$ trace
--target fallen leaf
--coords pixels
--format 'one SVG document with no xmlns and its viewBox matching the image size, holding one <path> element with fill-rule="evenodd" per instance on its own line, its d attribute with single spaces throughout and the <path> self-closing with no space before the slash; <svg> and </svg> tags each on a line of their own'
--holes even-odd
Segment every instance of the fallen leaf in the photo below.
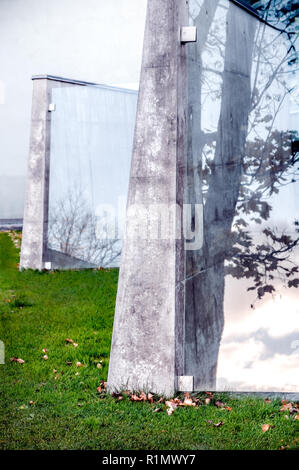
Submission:
<svg viewBox="0 0 299 470">
<path fill-rule="evenodd" d="M 140 399 L 141 397 L 142 401 L 147 401 L 147 395 L 143 392 L 140 393 Z"/>
<path fill-rule="evenodd" d="M 211 398 L 206 398 L 205 400 L 205 404 L 208 405 L 210 404 L 211 400 Z"/>
<path fill-rule="evenodd" d="M 294 420 L 299 420 L 299 414 L 297 414 L 294 418 Z"/>
<path fill-rule="evenodd" d="M 161 412 L 162 410 L 162 408 L 158 408 L 160 407 L 156 408 L 157 409 L 153 410 L 153 413 Z"/>
<path fill-rule="evenodd" d="M 213 426 L 218 428 L 219 427 L 220 427 L 224 425 L 224 422 L 222 421 L 216 424 L 213 424 Z"/>
<path fill-rule="evenodd" d="M 178 399 L 173 399 L 171 400 L 165 402 L 165 403 L 167 407 L 167 413 L 169 416 L 173 414 L 175 409 L 176 409 L 179 404 L 180 406 L 182 402 Z"/>
<path fill-rule="evenodd" d="M 153 403 L 154 399 L 153 395 L 150 393 L 149 392 L 147 397 L 149 402 L 152 403 Z"/>
<path fill-rule="evenodd" d="M 292 403 L 290 402 L 291 403 L 282 402 L 283 404 L 282 408 L 279 410 L 282 411 L 291 410 L 292 408 Z"/>
<path fill-rule="evenodd" d="M 76 361 L 76 367 L 83 367 L 83 364 L 82 363 L 78 361 L 77 363 Z"/>
<path fill-rule="evenodd" d="M 219 408 L 225 408 L 226 405 L 223 403 L 219 401 L 216 401 L 215 406 L 217 406 Z"/>
<path fill-rule="evenodd" d="M 31 400 L 29 403 L 30 406 L 32 406 L 36 403 L 35 402 Z"/>
<path fill-rule="evenodd" d="M 142 401 L 142 397 L 141 399 L 138 395 L 135 394 L 133 394 L 130 396 L 130 400 L 133 401 Z"/>
<path fill-rule="evenodd" d="M 68 338 L 66 338 L 66 341 L 65 339 L 66 343 L 73 344 L 74 342 L 72 339 Z"/>
<path fill-rule="evenodd" d="M 78 343 L 73 343 L 74 348 L 75 347 L 78 347 Z"/>
<path fill-rule="evenodd" d="M 53 373 L 56 374 L 57 374 L 58 371 L 55 369 L 53 369 Z"/>
<path fill-rule="evenodd" d="M 12 362 L 16 362 L 20 364 L 24 364 L 25 362 L 23 359 L 15 357 L 14 357 L 9 360 Z"/>
<path fill-rule="evenodd" d="M 68 361 L 66 361 L 66 365 L 71 366 L 72 366 L 72 362 Z"/>
<path fill-rule="evenodd" d="M 183 405 L 186 406 L 191 406 L 195 407 L 196 405 L 197 404 L 193 402 L 191 398 L 185 398 Z"/>
<path fill-rule="evenodd" d="M 266 432 L 270 429 L 270 425 L 268 424 L 264 424 L 262 427 L 262 431 L 265 433 Z"/>
<path fill-rule="evenodd" d="M 46 348 L 43 348 L 42 352 L 46 354 L 48 352 Z"/>
<path fill-rule="evenodd" d="M 46 355 L 44 355 L 43 358 L 44 360 L 48 360 L 48 356 Z"/>
<path fill-rule="evenodd" d="M 266 398 L 264 402 L 267 404 L 270 404 L 271 402 L 271 400 L 267 398 L 267 400 Z"/>
<path fill-rule="evenodd" d="M 100 385 L 98 388 L 97 386 L 97 389 L 98 393 L 102 393 L 102 389 Z"/>
</svg>

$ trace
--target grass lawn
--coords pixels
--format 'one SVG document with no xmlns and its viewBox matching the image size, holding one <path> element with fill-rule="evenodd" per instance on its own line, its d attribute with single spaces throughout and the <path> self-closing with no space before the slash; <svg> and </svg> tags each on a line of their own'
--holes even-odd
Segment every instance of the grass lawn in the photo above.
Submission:
<svg viewBox="0 0 299 470">
<path fill-rule="evenodd" d="M 251 397 L 239 399 L 223 394 L 213 396 L 209 405 L 205 403 L 207 395 L 198 393 L 199 403 L 196 407 L 179 407 L 169 417 L 164 403 L 134 402 L 125 394 L 121 400 L 98 391 L 101 380 L 105 381 L 107 377 L 110 345 L 118 274 L 118 270 L 42 273 L 30 271 L 19 273 L 17 269 L 19 240 L 17 235 L 0 232 L 0 338 L 6 345 L 6 364 L 0 366 L 0 449 L 84 449 L 151 450 L 251 449 L 299 449 L 299 421 L 289 410 L 280 411 L 282 405 L 279 399 L 269 402 Z M 225 403 L 231 411 L 215 405 L 217 400 Z M 261 427 L 269 423 L 269 430 L 264 433 Z M 25 360 L 23 364 L 9 359 L 14 358 Z M 66 342 L 67 337 L 76 344 Z M 153 412 L 160 407 L 162 412 Z"/>
</svg>

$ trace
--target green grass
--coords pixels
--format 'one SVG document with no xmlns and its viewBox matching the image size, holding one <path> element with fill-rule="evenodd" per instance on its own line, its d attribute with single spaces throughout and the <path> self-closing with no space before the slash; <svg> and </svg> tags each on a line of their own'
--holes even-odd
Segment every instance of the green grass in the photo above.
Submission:
<svg viewBox="0 0 299 470">
<path fill-rule="evenodd" d="M 299 421 L 290 416 L 286 419 L 287 412 L 280 412 L 281 404 L 279 399 L 266 404 L 263 399 L 245 398 L 239 399 L 223 394 L 218 394 L 209 406 L 204 405 L 204 394 L 200 395 L 203 405 L 195 408 L 187 407 L 177 409 L 172 416 L 167 416 L 165 404 L 131 402 L 126 395 L 122 401 L 96 391 L 101 381 L 107 378 L 109 354 L 118 274 L 118 270 L 44 273 L 29 271 L 20 273 L 17 269 L 18 251 L 7 232 L 0 235 L 0 338 L 6 345 L 6 364 L 0 366 L 0 449 L 134 449 L 152 450 L 163 449 L 190 450 L 213 449 L 278 449 L 282 447 L 299 448 Z M 232 408 L 230 412 L 216 407 L 213 403 L 218 398 Z M 262 432 L 262 424 L 271 424 L 271 429 L 267 433 Z M 24 364 L 9 361 L 13 357 L 24 359 Z M 72 339 L 79 347 L 65 343 L 66 338 Z M 44 360 L 43 348 L 47 349 L 48 360 Z M 212 425 L 224 421 L 223 426 L 217 428 Z M 152 413 L 158 407 L 163 408 L 161 413 Z M 83 367 L 75 367 L 78 361 L 82 363 Z M 101 360 L 102 368 L 98 370 L 97 365 Z"/>
</svg>

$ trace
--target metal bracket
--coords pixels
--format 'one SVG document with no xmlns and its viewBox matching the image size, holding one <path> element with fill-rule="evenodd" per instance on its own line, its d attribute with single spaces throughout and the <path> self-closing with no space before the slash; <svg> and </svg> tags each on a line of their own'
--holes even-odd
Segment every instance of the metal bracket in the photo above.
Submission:
<svg viewBox="0 0 299 470">
<path fill-rule="evenodd" d="M 181 392 L 193 392 L 194 390 L 194 376 L 178 376 L 178 391 Z"/>
<path fill-rule="evenodd" d="M 50 262 L 45 262 L 44 264 L 44 268 L 45 270 L 49 270 L 49 272 L 52 268 L 52 263 Z"/>
<path fill-rule="evenodd" d="M 52 103 L 50 103 L 49 106 L 48 111 L 51 112 L 56 111 L 56 104 Z"/>
<path fill-rule="evenodd" d="M 193 26 L 185 26 L 181 28 L 181 43 L 184 44 L 188 43 L 197 42 L 197 27 Z"/>
</svg>

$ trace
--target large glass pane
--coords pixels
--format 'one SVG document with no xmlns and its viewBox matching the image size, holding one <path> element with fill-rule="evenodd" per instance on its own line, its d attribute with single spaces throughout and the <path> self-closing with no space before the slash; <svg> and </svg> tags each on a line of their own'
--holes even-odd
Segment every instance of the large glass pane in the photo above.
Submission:
<svg viewBox="0 0 299 470">
<path fill-rule="evenodd" d="M 50 156 L 49 211 L 47 260 L 53 269 L 110 267 L 119 265 L 121 248 L 121 234 L 128 187 L 134 128 L 136 115 L 137 92 L 105 86 L 83 86 L 72 84 L 52 88 L 52 104 L 51 131 Z"/>
<path fill-rule="evenodd" d="M 291 2 L 284 1 L 284 16 L 280 15 L 277 4 L 282 2 L 268 2 L 267 18 L 280 18 L 280 26 L 288 32 L 282 33 L 228 0 L 190 0 L 190 22 L 198 27 L 198 43 L 189 47 L 188 69 L 189 81 L 188 114 L 189 118 L 188 159 L 188 183 L 187 202 L 204 203 L 204 243 L 201 251 L 186 251 L 186 344 L 185 359 L 186 375 L 194 375 L 196 388 L 215 387 L 219 389 L 249 391 L 299 391 L 299 379 L 298 242 L 298 152 L 299 110 L 297 35 L 292 33 L 296 13 Z"/>
</svg>

